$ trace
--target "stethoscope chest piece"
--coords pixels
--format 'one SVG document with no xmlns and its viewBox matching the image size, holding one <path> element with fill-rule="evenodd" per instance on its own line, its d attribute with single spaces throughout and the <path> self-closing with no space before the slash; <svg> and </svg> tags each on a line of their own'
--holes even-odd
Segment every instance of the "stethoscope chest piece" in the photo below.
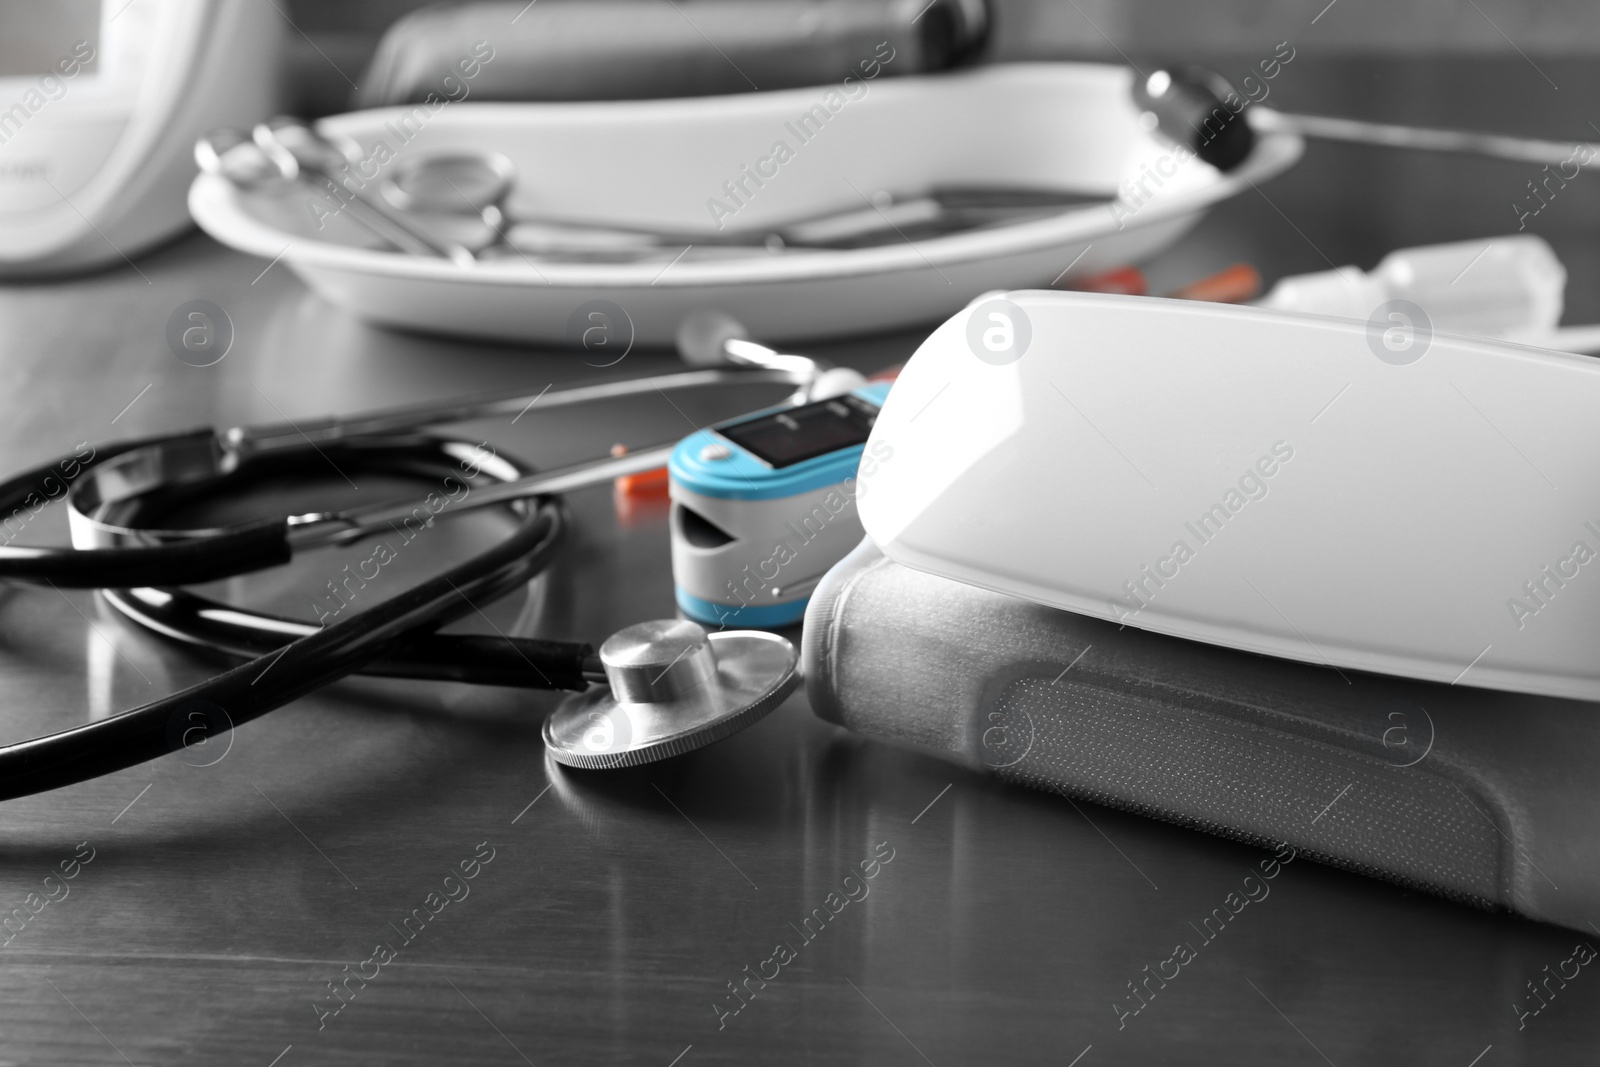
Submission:
<svg viewBox="0 0 1600 1067">
<path fill-rule="evenodd" d="M 544 724 L 543 737 L 552 758 L 565 765 L 589 769 L 621 768 L 660 760 L 711 744 L 760 719 L 781 704 L 797 685 L 798 654 L 791 643 L 779 635 L 757 631 L 708 632 L 687 620 L 657 620 L 636 624 L 611 635 L 598 652 L 609 683 L 566 699 Z"/>
</svg>

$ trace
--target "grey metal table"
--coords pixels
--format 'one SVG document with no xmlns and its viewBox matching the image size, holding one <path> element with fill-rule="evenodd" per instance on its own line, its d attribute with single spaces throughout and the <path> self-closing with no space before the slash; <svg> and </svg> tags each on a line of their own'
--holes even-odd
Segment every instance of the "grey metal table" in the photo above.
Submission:
<svg viewBox="0 0 1600 1067">
<path fill-rule="evenodd" d="M 1132 816 L 999 785 L 932 759 L 863 741 L 814 718 L 798 696 L 757 727 L 702 752 L 634 772 L 566 773 L 545 760 L 537 731 L 552 697 L 454 685 L 353 679 L 198 748 L 91 783 L 4 805 L 0 855 L 0 1061 L 31 1064 L 598 1063 L 1148 1064 L 1153 1063 L 1541 1063 L 1589 1060 L 1600 1030 L 1600 978 L 1578 977 L 1520 1031 L 1513 1004 L 1581 935 L 1458 907 L 1304 861 L 1290 864 L 1258 903 L 1122 1026 L 1115 1008 L 1265 854 Z M 364 326 L 308 294 L 286 270 L 228 252 L 198 234 L 119 269 L 75 281 L 0 288 L 0 379 L 7 385 L 0 460 L 17 467 L 92 441 L 196 424 L 268 421 L 595 374 L 576 357 L 398 335 Z M 1223 208 L 1150 269 L 1159 284 L 1175 284 L 1244 257 L 1272 275 L 1375 259 L 1391 246 L 1511 231 L 1527 168 L 1318 146 L 1292 174 Z M 5 678 L 4 736 L 17 739 L 109 714 L 203 677 L 215 665 L 128 627 L 91 595 L 16 588 L 0 593 L 0 678 Z M 1565 89 L 1558 97 L 1518 63 L 1365 64 L 1304 59 L 1278 85 L 1284 107 L 1332 102 L 1366 114 L 1577 134 L 1598 78 L 1575 64 L 1541 64 Z M 658 509 L 619 518 L 606 491 L 572 497 L 576 529 L 552 577 L 462 627 L 598 640 L 620 624 L 673 614 L 664 519 Z M 667 437 L 754 404 L 752 396 L 639 402 L 604 422 L 576 412 L 475 429 L 502 448 L 547 465 Z M 1571 320 L 1600 319 L 1599 193 L 1577 183 L 1535 221 L 1572 267 Z M 311 600 L 363 551 L 357 546 L 217 587 L 225 595 L 312 618 Z M 233 352 L 209 369 L 180 364 L 162 341 L 171 310 L 200 297 L 227 308 L 238 332 Z M 448 528 L 383 574 L 396 587 L 485 531 L 490 519 Z M 823 346 L 825 354 L 867 369 L 903 359 L 919 339 L 910 334 Z M 636 353 L 607 374 L 671 367 L 669 355 Z M 21 540 L 63 537 L 60 516 L 44 513 Z M 845 904 L 845 877 L 866 861 L 874 877 Z M 76 877 L 44 883 L 63 861 Z"/>
</svg>

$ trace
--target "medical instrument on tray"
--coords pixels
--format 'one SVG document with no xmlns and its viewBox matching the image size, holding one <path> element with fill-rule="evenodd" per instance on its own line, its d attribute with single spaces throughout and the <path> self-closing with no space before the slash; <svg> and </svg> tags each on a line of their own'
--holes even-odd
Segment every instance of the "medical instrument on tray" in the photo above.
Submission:
<svg viewBox="0 0 1600 1067">
<path fill-rule="evenodd" d="M 612 224 L 532 219 L 513 215 L 506 206 L 517 179 L 514 163 L 498 152 L 411 155 L 397 160 L 380 185 L 380 194 L 393 208 L 412 214 L 433 230 L 463 217 L 480 222 L 484 231 L 474 240 L 462 237 L 482 255 L 491 252 L 550 254 L 643 254 L 688 246 L 780 252 L 789 248 L 840 249 L 933 236 L 1030 219 L 1105 201 L 1101 198 L 1045 189 L 993 187 L 935 187 L 922 194 L 897 198 L 883 193 L 867 204 L 796 221 L 770 230 L 671 231 Z"/>
<path fill-rule="evenodd" d="M 528 255 L 612 260 L 659 256 L 693 246 L 717 254 L 773 254 L 789 249 L 846 249 L 934 236 L 1025 221 L 1105 201 L 1101 198 L 1047 189 L 995 187 L 941 187 L 903 198 L 880 193 L 869 203 L 758 231 L 672 231 L 608 223 L 516 217 L 505 206 L 516 181 L 516 168 L 506 156 L 493 151 L 403 156 L 391 164 L 372 197 L 342 178 L 360 147 L 333 143 L 299 120 L 280 118 L 258 125 L 249 137 L 236 130 L 217 130 L 197 140 L 194 157 L 201 169 L 248 190 L 312 178 L 337 208 L 399 251 L 470 265 L 480 258 Z"/>
<path fill-rule="evenodd" d="M 865 204 L 763 230 L 669 231 L 610 224 L 531 219 L 512 215 L 506 205 L 517 180 L 515 165 L 500 152 L 409 155 L 396 160 L 379 185 L 380 194 L 394 209 L 411 214 L 431 231 L 450 232 L 480 254 L 645 254 L 688 246 L 780 252 L 788 248 L 841 249 L 934 236 L 1037 218 L 1090 204 L 1105 203 L 1102 198 L 1047 189 L 970 186 L 935 187 L 921 194 L 897 198 L 883 193 Z M 451 227 L 463 218 L 477 224 L 475 235 Z"/>
<path fill-rule="evenodd" d="M 251 660 L 198 685 L 112 718 L 0 748 L 0 799 L 25 795 L 129 767 L 266 713 L 322 685 L 355 672 L 576 690 L 603 679 L 607 688 L 566 706 L 547 726 L 554 757 L 585 766 L 644 763 L 709 743 L 772 710 L 794 686 L 797 654 L 774 634 L 706 636 L 689 622 L 630 628 L 604 645 L 597 661 L 588 645 L 520 639 L 505 641 L 435 633 L 439 627 L 524 584 L 548 566 L 563 528 L 562 510 L 552 495 L 664 464 L 672 446 L 643 450 L 543 474 L 468 442 L 421 433 L 428 426 L 526 410 L 536 401 L 548 408 L 671 389 L 767 382 L 797 386 L 796 402 L 859 381 L 859 375 L 806 357 L 780 353 L 737 336 L 737 325 L 713 314 L 684 322 L 684 353 L 693 362 L 721 364 L 671 375 L 546 390 L 533 396 L 487 396 L 304 424 L 176 434 L 79 452 L 0 484 L 0 513 L 67 497 L 74 549 L 0 547 L 0 578 L 105 589 L 108 602 L 138 623 L 169 637 Z M 321 626 L 242 609 L 165 585 L 200 582 L 284 563 L 297 548 L 351 542 L 405 521 L 428 522 L 436 509 L 407 500 L 201 529 L 161 528 L 161 512 L 253 481 L 331 463 L 337 468 L 439 475 L 456 511 L 507 504 L 520 520 L 511 534 L 450 570 L 359 613 Z"/>
<path fill-rule="evenodd" d="M 712 245 L 749 244 L 749 240 L 719 233 L 679 233 L 606 224 L 593 225 L 513 217 L 506 207 L 518 177 L 514 163 L 500 152 L 486 151 L 402 156 L 394 162 L 379 184 L 380 195 L 395 208 L 436 225 L 452 219 L 476 218 L 503 244 L 515 250 L 556 252 L 639 252 L 696 243 Z M 494 244 L 476 249 L 481 255 Z"/>
<path fill-rule="evenodd" d="M 782 250 L 782 242 L 756 241 L 735 234 L 674 232 L 605 224 L 590 224 L 512 217 L 506 207 L 518 177 L 514 163 L 498 151 L 403 156 L 395 161 L 379 184 L 379 195 L 392 207 L 410 216 L 429 231 L 452 234 L 481 257 L 521 254 L 616 257 L 647 256 L 666 248 L 678 249 L 689 245 L 747 247 L 764 252 Z"/>
<path fill-rule="evenodd" d="M 1199 65 L 1157 70 L 1134 80 L 1133 99 L 1165 137 L 1194 151 L 1201 159 L 1226 172 L 1250 156 L 1257 132 L 1288 132 L 1303 136 L 1398 148 L 1471 154 L 1558 167 L 1571 163 L 1574 171 L 1561 177 L 1572 178 L 1582 166 L 1594 164 L 1600 156 L 1600 144 L 1551 141 L 1483 132 L 1435 129 L 1284 112 L 1252 104 L 1217 73 Z"/>
<path fill-rule="evenodd" d="M 194 147 L 194 159 L 202 172 L 222 177 L 241 190 L 268 190 L 299 181 L 313 173 L 319 180 L 315 185 L 340 211 L 348 210 L 351 218 L 377 237 L 401 251 L 464 262 L 471 261 L 471 253 L 461 248 L 459 252 L 425 234 L 409 221 L 395 222 L 391 212 L 376 207 L 347 190 L 341 194 L 333 191 L 336 182 L 322 171 L 303 166 L 294 154 L 279 146 L 264 147 L 256 138 L 234 129 L 220 129 L 198 138 Z"/>
<path fill-rule="evenodd" d="M 277 166 L 284 178 L 291 181 L 304 174 L 318 180 L 343 208 L 350 210 L 357 220 L 404 251 L 414 254 L 441 256 L 461 265 L 470 265 L 475 259 L 474 253 L 457 242 L 437 239 L 401 212 L 390 208 L 381 198 L 368 196 L 358 184 L 340 181 L 341 173 L 350 169 L 351 161 L 345 151 L 299 120 L 281 117 L 256 125 L 251 138 Z"/>
</svg>

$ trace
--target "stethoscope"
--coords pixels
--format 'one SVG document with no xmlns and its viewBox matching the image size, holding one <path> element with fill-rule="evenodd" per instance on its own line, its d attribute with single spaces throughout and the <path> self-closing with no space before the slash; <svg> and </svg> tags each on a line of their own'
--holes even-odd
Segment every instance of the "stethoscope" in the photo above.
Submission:
<svg viewBox="0 0 1600 1067">
<path fill-rule="evenodd" d="M 112 606 L 146 629 L 248 660 L 194 687 L 97 722 L 0 748 L 0 800 L 48 790 L 137 765 L 233 728 L 353 673 L 574 691 L 546 721 L 544 735 L 551 757 L 572 767 L 621 767 L 662 759 L 716 741 L 776 708 L 797 684 L 797 652 L 786 638 L 757 631 L 707 632 L 686 620 L 647 621 L 621 630 L 595 649 L 583 643 L 436 633 L 439 628 L 528 583 L 549 565 L 566 525 L 558 494 L 666 465 L 671 443 L 543 473 L 472 442 L 424 433 L 431 426 L 656 392 L 724 385 L 771 383 L 797 387 L 788 402 L 801 403 L 850 386 L 859 374 L 748 341 L 731 319 L 694 316 L 680 332 L 680 351 L 698 370 L 549 389 L 539 394 L 489 395 L 317 422 L 188 432 L 119 443 L 45 464 L 0 483 L 0 515 L 65 498 L 73 548 L 0 547 L 0 580 L 100 590 Z M 179 588 L 271 567 L 313 547 L 346 544 L 432 514 L 413 498 L 200 529 L 165 528 L 156 524 L 175 506 L 251 482 L 329 465 L 348 471 L 381 471 L 436 479 L 454 514 L 497 505 L 515 516 L 514 529 L 490 547 L 371 608 L 319 625 L 231 606 Z"/>
</svg>

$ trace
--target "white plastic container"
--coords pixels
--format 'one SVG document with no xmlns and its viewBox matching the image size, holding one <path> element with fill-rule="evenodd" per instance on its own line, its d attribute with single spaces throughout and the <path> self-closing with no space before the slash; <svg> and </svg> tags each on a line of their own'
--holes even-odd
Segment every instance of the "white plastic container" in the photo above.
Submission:
<svg viewBox="0 0 1600 1067">
<path fill-rule="evenodd" d="M 867 448 L 892 446 L 893 460 L 858 478 L 859 516 L 867 535 L 896 562 L 998 592 L 1163 634 L 1280 657 L 1453 684 L 1600 701 L 1600 452 L 1591 447 L 1593 412 L 1600 407 L 1600 360 L 1440 331 L 1398 359 L 1366 323 L 1233 305 L 1103 294 L 1032 291 L 979 301 L 937 329 L 907 362 L 875 423 Z M 1009 314 L 1015 344 L 996 350 L 984 336 L 995 314 Z"/>
<path fill-rule="evenodd" d="M 1397 250 L 1389 254 L 1369 273 L 1352 267 L 1282 278 L 1258 304 L 1271 309 L 1367 320 L 1389 301 L 1404 300 L 1424 310 L 1432 329 L 1532 343 L 1550 340 L 1562 315 L 1566 271 L 1548 244 L 1536 235 L 1521 234 Z"/>
</svg>

